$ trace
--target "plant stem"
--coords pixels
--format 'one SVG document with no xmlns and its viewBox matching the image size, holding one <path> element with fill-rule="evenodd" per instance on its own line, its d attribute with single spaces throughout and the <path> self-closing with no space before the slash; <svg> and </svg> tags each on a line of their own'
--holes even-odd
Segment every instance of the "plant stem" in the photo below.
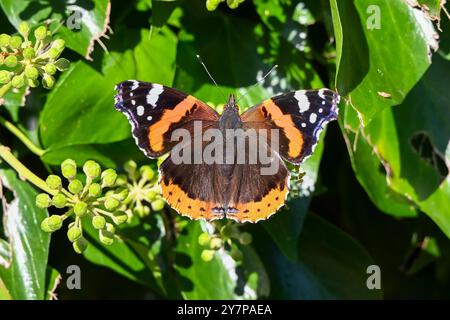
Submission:
<svg viewBox="0 0 450 320">
<path fill-rule="evenodd" d="M 12 123 L 1 117 L 0 118 L 0 124 L 4 126 L 7 129 L 13 134 L 27 146 L 29 150 L 38 156 L 42 156 L 45 152 L 46 151 L 36 146 L 23 132 Z"/>
<path fill-rule="evenodd" d="M 21 179 L 27 180 L 42 190 L 54 196 L 59 191 L 50 189 L 47 185 L 46 182 L 37 176 L 21 163 L 11 152 L 9 148 L 3 145 L 0 145 L 0 157 L 12 167 L 19 175 Z"/>
<path fill-rule="evenodd" d="M 1 99 L 11 87 L 11 82 L 8 82 L 10 83 L 4 85 L 1 87 L 0 88 L 0 97 Z"/>
</svg>

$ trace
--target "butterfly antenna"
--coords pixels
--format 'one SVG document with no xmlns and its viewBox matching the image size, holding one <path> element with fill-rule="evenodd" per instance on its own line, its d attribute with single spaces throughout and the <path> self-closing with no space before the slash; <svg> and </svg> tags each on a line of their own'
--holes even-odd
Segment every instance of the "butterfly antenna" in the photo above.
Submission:
<svg viewBox="0 0 450 320">
<path fill-rule="evenodd" d="M 224 93 L 218 85 L 215 80 L 210 73 L 201 58 L 200 55 L 197 54 L 196 56 L 200 63 L 201 64 L 208 75 L 209 77 L 215 85 L 219 90 L 223 96 L 226 102 L 227 98 L 226 95 Z"/>
<path fill-rule="evenodd" d="M 247 95 L 251 90 L 253 88 L 265 80 L 278 66 L 279 65 L 274 65 L 265 75 L 248 89 L 247 90 L 244 94 L 237 99 L 236 103 L 241 99 Z"/>
</svg>

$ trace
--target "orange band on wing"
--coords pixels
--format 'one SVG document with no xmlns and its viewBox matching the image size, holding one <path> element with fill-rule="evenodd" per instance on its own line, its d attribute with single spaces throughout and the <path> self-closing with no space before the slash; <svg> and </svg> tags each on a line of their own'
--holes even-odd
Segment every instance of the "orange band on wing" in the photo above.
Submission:
<svg viewBox="0 0 450 320">
<path fill-rule="evenodd" d="M 177 105 L 173 109 L 169 109 L 165 110 L 160 119 L 155 123 L 149 127 L 148 132 L 149 145 L 150 145 L 153 152 L 161 152 L 164 148 L 164 136 L 169 130 L 171 125 L 180 121 L 192 108 L 196 104 L 196 99 L 192 96 L 189 95 Z"/>
<path fill-rule="evenodd" d="M 272 120 L 278 127 L 282 128 L 286 136 L 289 141 L 289 149 L 288 153 L 291 158 L 296 158 L 300 155 L 303 144 L 303 138 L 302 134 L 298 129 L 294 123 L 291 116 L 282 112 L 271 99 L 264 101 L 263 105 L 266 109 Z"/>
<path fill-rule="evenodd" d="M 217 215 L 212 213 L 212 209 L 216 206 L 216 204 L 195 199 L 190 198 L 178 185 L 172 183 L 170 180 L 168 184 L 164 184 L 164 179 L 161 179 L 160 184 L 163 196 L 170 206 L 176 210 L 180 214 L 188 217 L 192 219 L 201 219 L 212 220 L 216 219 L 223 218 L 223 215 Z"/>
<path fill-rule="evenodd" d="M 269 218 L 272 214 L 276 213 L 279 208 L 284 204 L 286 195 L 289 191 L 287 187 L 283 188 L 279 187 L 271 190 L 267 195 L 263 197 L 261 201 L 235 204 L 233 207 L 237 209 L 237 213 L 232 214 L 228 214 L 227 217 L 237 221 L 242 222 L 246 221 L 255 222 Z"/>
</svg>

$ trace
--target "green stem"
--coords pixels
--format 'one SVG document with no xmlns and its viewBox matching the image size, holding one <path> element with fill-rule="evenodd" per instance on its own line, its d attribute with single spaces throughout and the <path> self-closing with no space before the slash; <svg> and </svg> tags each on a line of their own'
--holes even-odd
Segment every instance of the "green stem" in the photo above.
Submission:
<svg viewBox="0 0 450 320">
<path fill-rule="evenodd" d="M 22 179 L 27 180 L 42 190 L 54 196 L 59 191 L 50 189 L 47 185 L 46 182 L 37 176 L 21 163 L 11 152 L 9 148 L 3 145 L 0 145 L 0 157 L 12 167 L 19 175 Z"/>
<path fill-rule="evenodd" d="M 2 98 L 11 87 L 11 82 L 7 83 L 9 84 L 6 84 L 1 87 L 0 88 L 0 98 Z"/>
<path fill-rule="evenodd" d="M 23 132 L 12 123 L 1 117 L 0 118 L 0 124 L 4 126 L 7 129 L 13 134 L 27 146 L 29 150 L 38 156 L 42 156 L 45 152 L 46 151 L 36 146 Z"/>
</svg>

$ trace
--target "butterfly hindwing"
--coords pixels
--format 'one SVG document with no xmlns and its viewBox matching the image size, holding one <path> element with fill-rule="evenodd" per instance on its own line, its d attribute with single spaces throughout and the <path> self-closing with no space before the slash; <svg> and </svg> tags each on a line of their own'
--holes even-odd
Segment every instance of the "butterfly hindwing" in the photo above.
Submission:
<svg viewBox="0 0 450 320">
<path fill-rule="evenodd" d="M 174 129 L 180 128 L 193 129 L 193 120 L 201 120 L 205 125 L 218 121 L 218 114 L 212 109 L 204 103 L 190 95 L 181 92 L 175 89 L 158 84 L 142 82 L 134 80 L 129 80 L 118 84 L 116 87 L 117 93 L 115 97 L 115 107 L 127 116 L 132 127 L 132 133 L 139 148 L 149 157 L 154 158 L 162 155 L 168 152 L 177 143 L 171 141 L 171 135 Z"/>
<path fill-rule="evenodd" d="M 325 124 L 332 120 L 337 119 L 339 95 L 333 91 L 328 89 L 322 89 L 318 90 L 299 90 L 279 95 L 267 100 L 260 104 L 247 110 L 242 116 L 242 120 L 249 126 L 280 130 L 280 155 L 289 162 L 296 164 L 300 163 L 313 152 L 314 148 L 318 141 L 319 134 Z"/>
</svg>

